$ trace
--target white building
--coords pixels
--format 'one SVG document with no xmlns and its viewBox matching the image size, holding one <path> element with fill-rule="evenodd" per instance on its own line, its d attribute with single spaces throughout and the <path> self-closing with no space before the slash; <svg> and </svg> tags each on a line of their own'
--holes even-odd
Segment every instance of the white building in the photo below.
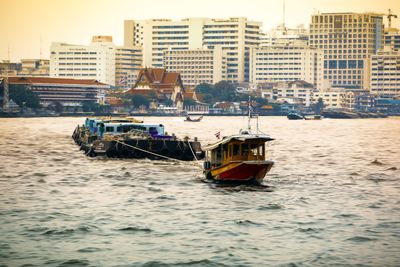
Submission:
<svg viewBox="0 0 400 267">
<path fill-rule="evenodd" d="M 320 98 L 323 100 L 324 106 L 325 108 L 334 109 L 341 109 L 345 106 L 343 104 L 345 96 L 345 91 L 342 87 L 341 89 L 337 89 L 334 91 L 328 91 L 322 92 L 318 91 L 313 93 L 312 101 L 313 103 L 317 103 Z"/>
<path fill-rule="evenodd" d="M 268 46 L 272 46 L 277 44 L 286 43 L 296 42 L 300 41 L 307 45 L 309 35 L 308 31 L 304 27 L 304 25 L 300 25 L 296 28 L 288 28 L 282 23 L 277 25 L 277 27 L 270 30 L 270 31 L 266 32 L 261 35 L 260 44 L 261 47 Z"/>
<path fill-rule="evenodd" d="M 141 49 L 137 47 L 117 47 L 112 41 L 112 36 L 94 36 L 90 45 L 75 45 L 63 43 L 52 43 L 51 47 L 50 64 L 50 77 L 85 79 L 94 79 L 110 85 L 117 85 L 123 76 L 139 70 L 141 65 Z"/>
<path fill-rule="evenodd" d="M 116 47 L 115 68 L 115 80 L 116 86 L 126 89 L 131 88 L 134 84 L 137 78 L 139 70 L 142 68 L 142 48 L 135 46 L 124 46 L 122 47 Z"/>
<path fill-rule="evenodd" d="M 369 77 L 365 74 L 369 65 L 368 61 L 371 55 L 376 53 L 383 43 L 383 21 L 382 14 L 368 13 L 322 13 L 313 15 L 310 27 L 310 37 L 309 42 L 310 46 L 316 47 L 322 49 L 324 53 L 324 79 L 327 79 L 335 86 L 351 88 L 362 88 L 369 85 Z"/>
<path fill-rule="evenodd" d="M 302 80 L 312 84 L 318 88 L 322 88 L 323 76 L 323 54 L 319 49 L 311 48 L 301 42 L 300 43 L 294 42 L 296 43 L 277 44 L 273 46 L 269 46 L 253 49 L 251 50 L 250 57 L 250 82 L 255 83 Z"/>
<path fill-rule="evenodd" d="M 166 19 L 138 20 L 126 20 L 124 30 L 124 41 L 125 45 L 143 46 L 144 67 L 163 67 L 163 52 L 167 50 L 191 50 L 200 49 L 204 46 L 208 46 L 221 45 L 227 53 L 227 80 L 234 82 L 248 81 L 248 50 L 252 47 L 258 47 L 260 40 L 260 29 L 263 23 L 250 21 L 243 17 L 237 18 L 222 19 L 200 18 L 190 18 L 177 21 Z"/>
<path fill-rule="evenodd" d="M 215 46 L 210 49 L 206 48 L 193 50 L 170 50 L 164 51 L 164 57 L 163 64 L 167 71 L 178 72 L 180 73 L 184 86 L 195 86 L 201 83 L 205 83 L 214 84 L 220 81 L 228 79 L 227 78 L 226 53 L 221 46 Z"/>
<path fill-rule="evenodd" d="M 389 95 L 393 96 L 400 95 L 400 50 L 396 50 L 393 46 L 386 47 L 385 45 L 384 49 L 381 49 L 377 54 L 372 56 L 371 60 L 371 64 L 370 87 L 370 93 L 377 95 Z"/>
</svg>

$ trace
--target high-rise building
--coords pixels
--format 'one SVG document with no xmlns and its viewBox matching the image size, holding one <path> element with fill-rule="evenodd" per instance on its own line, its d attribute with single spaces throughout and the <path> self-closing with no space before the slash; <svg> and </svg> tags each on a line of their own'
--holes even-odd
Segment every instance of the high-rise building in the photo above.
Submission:
<svg viewBox="0 0 400 267">
<path fill-rule="evenodd" d="M 206 83 L 213 84 L 226 79 L 226 53 L 221 46 L 213 46 L 215 47 L 202 49 L 188 50 L 168 50 L 164 51 L 164 66 L 167 71 L 176 72 L 180 73 L 184 86 L 195 86 L 201 83 Z"/>
<path fill-rule="evenodd" d="M 389 29 L 385 29 L 384 38 L 384 42 L 385 46 L 391 46 L 396 50 L 400 50 L 400 30 L 395 28 L 387 28 Z"/>
<path fill-rule="evenodd" d="M 81 79 L 95 79 L 103 83 L 125 87 L 126 83 L 122 83 L 121 79 L 140 69 L 141 65 L 141 47 L 119 47 L 114 44 L 111 36 L 94 36 L 90 45 L 75 45 L 63 43 L 52 43 L 51 47 L 50 64 L 50 76 L 53 77 Z"/>
<path fill-rule="evenodd" d="M 322 13 L 313 15 L 310 27 L 310 37 L 309 42 L 310 46 L 320 48 L 324 53 L 324 78 L 330 81 L 333 86 L 337 86 L 349 88 L 364 88 L 369 83 L 369 78 L 366 74 L 369 63 L 370 56 L 376 53 L 383 43 L 383 18 L 381 14 L 369 13 Z"/>
<path fill-rule="evenodd" d="M 119 47 L 116 47 L 115 60 L 115 80 L 116 86 L 126 89 L 131 88 L 134 84 L 140 69 L 142 68 L 142 48 L 137 46 L 123 46 Z"/>
<path fill-rule="evenodd" d="M 263 23 L 250 21 L 243 17 L 237 18 L 222 19 L 200 18 L 190 18 L 178 21 L 174 21 L 166 19 L 138 20 L 129 20 L 125 21 L 124 34 L 124 41 L 125 45 L 143 46 L 143 50 L 144 66 L 151 67 L 163 67 L 163 52 L 166 50 L 191 50 L 200 49 L 204 46 L 208 46 L 221 45 L 227 53 L 227 80 L 234 82 L 248 81 L 248 53 L 250 48 L 258 46 L 260 41 L 260 29 Z"/>
<path fill-rule="evenodd" d="M 261 47 L 268 46 L 272 46 L 277 44 L 297 42 L 301 41 L 307 44 L 309 36 L 308 30 L 304 28 L 304 25 L 300 25 L 296 28 L 288 28 L 282 23 L 269 31 L 264 33 L 261 35 L 260 44 Z"/>
<path fill-rule="evenodd" d="M 393 46 L 385 46 L 383 49 L 379 50 L 377 54 L 372 56 L 370 70 L 371 70 L 370 81 L 370 93 L 376 95 L 400 96 L 400 50 L 396 50 Z"/>
<path fill-rule="evenodd" d="M 290 81 L 302 80 L 312 84 L 318 89 L 321 89 L 323 85 L 323 52 L 319 49 L 311 48 L 302 42 L 296 42 L 292 43 L 276 44 L 274 45 L 251 49 L 250 64 L 251 64 L 250 73 L 250 82 L 255 83 Z"/>
</svg>

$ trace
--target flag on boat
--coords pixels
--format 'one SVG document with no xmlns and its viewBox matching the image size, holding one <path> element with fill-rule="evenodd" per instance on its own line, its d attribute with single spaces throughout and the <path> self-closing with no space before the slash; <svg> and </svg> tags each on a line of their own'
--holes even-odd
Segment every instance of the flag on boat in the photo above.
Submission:
<svg viewBox="0 0 400 267">
<path fill-rule="evenodd" d="M 215 133 L 216 138 L 220 139 L 220 131 L 217 131 L 219 132 Z"/>
<path fill-rule="evenodd" d="M 120 85 L 124 85 L 126 81 L 125 77 L 124 77 L 120 78 L 120 79 L 118 83 Z"/>
</svg>

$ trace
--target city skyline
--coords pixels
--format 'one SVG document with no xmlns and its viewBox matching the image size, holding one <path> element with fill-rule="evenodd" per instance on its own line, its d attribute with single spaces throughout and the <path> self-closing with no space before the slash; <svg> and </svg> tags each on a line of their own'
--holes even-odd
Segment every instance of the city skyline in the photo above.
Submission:
<svg viewBox="0 0 400 267">
<path fill-rule="evenodd" d="M 1 5 L 3 10 L 8 10 L 0 19 L 1 25 L 11 25 L 11 27 L 0 26 L 0 56 L 2 60 L 9 59 L 15 61 L 25 58 L 49 58 L 49 50 L 51 42 L 64 42 L 74 44 L 88 44 L 93 35 L 111 35 L 117 45 L 123 44 L 124 20 L 133 19 L 142 19 L 163 18 L 178 20 L 188 17 L 216 17 L 220 18 L 239 17 L 246 17 L 250 20 L 262 22 L 264 32 L 283 22 L 283 0 L 275 1 L 267 1 L 255 0 L 247 1 L 245 6 L 227 1 L 202 1 L 200 5 L 194 8 L 191 1 L 174 0 L 168 1 L 153 1 L 151 5 L 142 0 L 132 1 L 110 1 L 106 0 L 98 1 L 89 0 L 85 1 L 58 1 L 40 0 L 36 1 L 10 0 L 3 0 Z M 309 0 L 300 5 L 293 0 L 285 0 L 285 22 L 288 27 L 295 27 L 301 23 L 308 29 L 312 14 L 330 12 L 367 12 L 386 13 L 389 8 L 396 14 L 400 16 L 400 2 L 392 0 L 370 1 L 351 0 L 323 1 Z M 392 27 L 399 27 L 399 19 L 395 19 L 392 23 Z M 388 24 L 385 16 L 384 23 Z"/>
</svg>

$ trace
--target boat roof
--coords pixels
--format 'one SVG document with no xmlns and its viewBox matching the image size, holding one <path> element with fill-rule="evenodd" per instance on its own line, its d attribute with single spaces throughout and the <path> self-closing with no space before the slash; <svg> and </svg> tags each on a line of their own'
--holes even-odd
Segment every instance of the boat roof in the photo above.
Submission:
<svg viewBox="0 0 400 267">
<path fill-rule="evenodd" d="M 274 139 L 267 135 L 263 134 L 239 134 L 237 135 L 232 135 L 224 138 L 218 142 L 213 144 L 208 145 L 204 147 L 204 150 L 212 150 L 216 148 L 221 145 L 228 143 L 233 140 L 236 140 L 244 142 L 244 141 L 251 140 L 261 140 L 265 142 L 274 140 Z"/>
<path fill-rule="evenodd" d="M 160 124 L 146 124 L 142 123 L 126 122 L 104 122 L 105 125 L 112 126 L 117 126 L 128 125 L 126 126 L 135 125 L 145 127 L 164 127 L 164 125 Z"/>
</svg>

